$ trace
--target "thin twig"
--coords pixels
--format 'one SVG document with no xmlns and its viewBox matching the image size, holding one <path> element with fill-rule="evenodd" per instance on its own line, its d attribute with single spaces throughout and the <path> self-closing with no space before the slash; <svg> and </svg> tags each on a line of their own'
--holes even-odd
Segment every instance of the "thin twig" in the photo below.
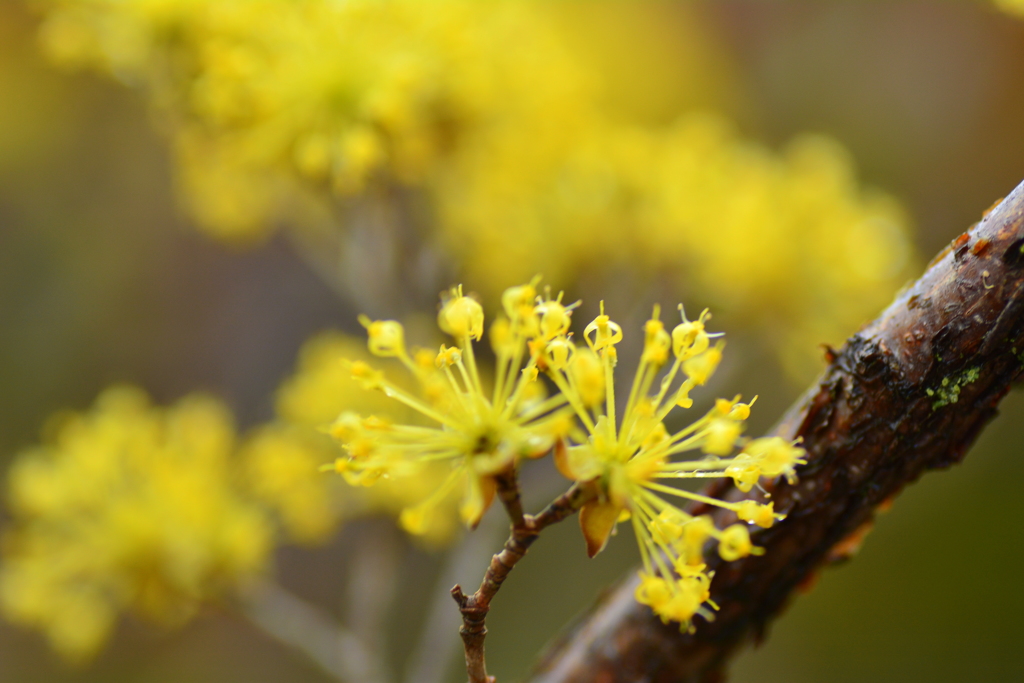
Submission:
<svg viewBox="0 0 1024 683">
<path fill-rule="evenodd" d="M 497 495 L 504 507 L 511 522 L 513 529 L 518 528 L 522 529 L 526 528 L 526 518 L 523 508 L 518 480 L 518 469 L 514 466 L 503 472 L 494 476 L 497 489 Z"/>
<path fill-rule="evenodd" d="M 410 658 L 406 670 L 405 683 L 441 683 L 456 651 L 456 640 L 451 637 L 459 618 L 451 609 L 451 603 L 446 589 L 477 568 L 485 561 L 505 524 L 503 515 L 491 514 L 485 516 L 481 524 L 456 547 L 450 553 L 444 566 L 439 573 L 429 612 L 423 624 L 419 641 Z"/>
<path fill-rule="evenodd" d="M 272 582 L 263 582 L 249 591 L 241 610 L 251 623 L 281 642 L 302 653 L 334 679 L 342 683 L 383 683 L 384 679 L 375 656 L 359 636 L 339 626 L 331 616 Z"/>
<path fill-rule="evenodd" d="M 505 494 L 500 498 L 506 505 L 513 523 L 511 533 L 502 550 L 493 556 L 479 588 L 472 595 L 466 596 L 458 583 L 451 590 L 451 595 L 459 606 L 463 622 L 460 632 L 464 646 L 469 683 L 495 683 L 495 679 L 486 673 L 484 642 L 487 633 L 485 623 L 490 603 L 513 568 L 523 557 L 544 528 L 562 520 L 579 510 L 585 503 L 596 497 L 596 488 L 586 484 L 575 483 L 564 493 L 553 501 L 536 516 L 523 515 L 517 484 L 514 475 L 510 479 L 498 480 L 499 491 L 506 487 Z"/>
<path fill-rule="evenodd" d="M 538 515 L 531 517 L 531 523 L 537 534 L 548 526 L 560 522 L 578 511 L 585 504 L 596 498 L 597 494 L 597 488 L 588 483 L 582 483 L 576 482 L 566 492 L 551 502 Z"/>
<path fill-rule="evenodd" d="M 421 628 L 420 635 L 406 668 L 405 683 L 442 683 L 449 665 L 455 655 L 458 641 L 449 637 L 461 617 L 450 610 L 451 602 L 446 589 L 458 582 L 485 562 L 502 526 L 506 526 L 505 517 L 493 513 L 485 516 L 481 524 L 449 553 L 444 566 L 439 573 L 430 608 Z M 519 472 L 520 487 L 525 506 L 539 505 L 557 495 L 565 480 L 551 467 L 545 467 L 542 460 Z"/>
</svg>

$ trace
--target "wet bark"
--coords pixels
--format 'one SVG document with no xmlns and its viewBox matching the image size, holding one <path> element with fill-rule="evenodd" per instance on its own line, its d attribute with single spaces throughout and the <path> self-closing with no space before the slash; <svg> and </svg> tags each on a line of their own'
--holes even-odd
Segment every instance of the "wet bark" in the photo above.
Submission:
<svg viewBox="0 0 1024 683">
<path fill-rule="evenodd" d="M 848 556 L 858 545 L 878 508 L 927 471 L 959 463 L 986 424 L 996 415 L 997 404 L 1024 371 L 1024 183 L 967 232 L 957 238 L 879 318 L 849 339 L 840 350 L 828 352 L 828 366 L 819 380 L 779 423 L 774 432 L 789 439 L 802 438 L 809 462 L 798 470 L 799 481 L 792 485 L 782 480 L 768 487 L 776 510 L 787 514 L 786 520 L 754 536 L 766 553 L 730 563 L 713 560 L 712 599 L 722 607 L 713 623 L 698 619 L 696 633 L 684 635 L 676 626 L 663 624 L 633 598 L 636 578 L 627 579 L 542 658 L 532 683 L 707 683 L 724 680 L 724 667 L 743 642 L 758 640 L 801 585 L 811 580 L 824 565 Z M 729 483 L 713 484 L 709 495 L 727 498 L 742 497 Z M 702 509 L 727 525 L 729 513 Z"/>
</svg>

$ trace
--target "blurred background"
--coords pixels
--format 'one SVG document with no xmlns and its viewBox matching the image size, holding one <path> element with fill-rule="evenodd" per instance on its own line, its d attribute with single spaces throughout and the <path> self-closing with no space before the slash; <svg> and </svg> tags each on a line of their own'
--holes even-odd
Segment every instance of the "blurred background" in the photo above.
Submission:
<svg viewBox="0 0 1024 683">
<path fill-rule="evenodd" d="M 324 365 L 338 353 L 356 354 L 357 314 L 402 318 L 426 346 L 439 291 L 459 281 L 495 311 L 499 292 L 540 272 L 590 319 L 602 297 L 635 338 L 653 303 L 711 309 L 730 344 L 715 384 L 694 398 L 705 408 L 716 396 L 759 395 L 747 433 L 764 433 L 822 368 L 822 343 L 837 345 L 887 304 L 928 259 L 1024 178 L 1024 19 L 986 2 L 440 2 L 432 12 L 416 2 L 256 2 L 0 0 L 0 458 L 9 472 L 2 565 L 6 621 L 0 621 L 0 679 L 7 681 L 329 681 L 333 678 L 246 607 L 251 583 L 272 580 L 296 600 L 364 635 L 384 663 L 383 680 L 462 680 L 451 583 L 476 584 L 505 531 L 495 509 L 473 535 L 441 530 L 429 540 L 406 538 L 392 518 L 405 501 L 354 496 L 314 469 L 333 457 L 314 429 L 360 399 Z M 1024 399 L 1013 393 L 963 465 L 915 484 L 881 517 L 854 562 L 830 571 L 776 623 L 764 644 L 738 658 L 735 681 L 1022 680 L 1024 665 L 1014 648 L 1023 638 L 1017 491 Z M 66 410 L 87 414 L 104 388 L 126 382 L 145 389 L 154 406 L 171 406 L 197 390 L 218 397 L 232 416 L 221 494 L 261 519 L 269 540 L 246 569 L 174 595 L 176 617 L 153 619 L 133 569 L 118 568 L 126 586 L 104 586 L 106 626 L 82 641 L 54 626 L 61 604 L 23 595 L 93 581 L 84 570 L 33 583 L 33 567 L 52 566 L 33 539 L 79 533 L 27 494 L 40 441 L 59 459 L 74 438 L 54 436 L 51 415 Z M 617 537 L 599 558 L 588 560 L 574 522 L 548 530 L 502 590 L 489 617 L 488 660 L 499 681 L 521 680 L 544 645 L 639 560 L 632 540 Z M 524 475 L 537 508 L 560 489 L 551 464 L 538 461 Z M 293 476 L 301 502 L 257 480 Z"/>
</svg>

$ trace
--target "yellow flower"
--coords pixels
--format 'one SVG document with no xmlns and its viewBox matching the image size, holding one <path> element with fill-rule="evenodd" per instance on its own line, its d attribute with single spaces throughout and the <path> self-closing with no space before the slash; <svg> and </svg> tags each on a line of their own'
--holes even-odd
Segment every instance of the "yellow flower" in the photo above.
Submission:
<svg viewBox="0 0 1024 683">
<path fill-rule="evenodd" d="M 693 615 L 713 616 L 707 607 L 710 576 L 704 572 L 703 550 L 707 540 L 718 540 L 718 554 L 727 561 L 762 552 L 752 544 L 746 525 L 736 524 L 720 531 L 705 517 L 693 517 L 665 497 L 701 502 L 734 511 L 740 519 L 768 528 L 778 517 L 771 506 L 748 501 L 731 504 L 665 484 L 662 480 L 735 476 L 733 470 L 750 471 L 753 483 L 761 476 L 793 476 L 794 466 L 803 463 L 801 450 L 777 438 L 754 440 L 738 456 L 728 457 L 742 443 L 741 432 L 751 404 L 719 399 L 706 416 L 672 434 L 663 425 L 673 407 L 690 407 L 689 390 L 708 381 L 721 359 L 722 342 L 711 346 L 712 335 L 706 331 L 707 310 L 695 321 L 688 320 L 680 307 L 682 320 L 669 335 L 660 320 L 658 306 L 645 326 L 644 350 L 620 418 L 617 410 L 614 371 L 617 361 L 616 344 L 623 339 L 623 330 L 605 314 L 603 301 L 600 314 L 583 332 L 588 349 L 574 349 L 564 329 L 547 341 L 547 357 L 560 359 L 546 364 L 549 376 L 567 398 L 583 429 L 568 433 L 573 445 L 556 448 L 555 457 L 560 470 L 570 478 L 598 486 L 599 496 L 580 510 L 580 523 L 591 557 L 603 549 L 619 521 L 630 519 L 639 543 L 644 567 L 636 597 L 666 621 L 674 621 L 689 629 Z M 695 451 L 705 454 L 695 460 L 676 460 L 677 456 Z M 602 392 L 588 391 L 586 400 L 580 387 L 602 384 Z M 581 358 L 588 359 L 574 373 L 573 364 Z M 604 396 L 603 406 L 592 399 L 599 393 Z M 669 367 L 669 348 L 675 358 Z"/>
<path fill-rule="evenodd" d="M 492 389 L 486 389 L 473 346 L 484 334 L 484 313 L 480 304 L 457 287 L 444 295 L 438 318 L 439 327 L 454 338 L 455 346 L 441 345 L 437 354 L 420 350 L 411 355 L 405 346 L 403 328 L 398 322 L 361 319 L 368 331 L 370 351 L 375 355 L 398 360 L 421 387 L 417 395 L 360 360 L 348 363 L 352 376 L 366 387 L 380 391 L 395 403 L 418 414 L 423 424 L 399 424 L 374 415 L 363 417 L 351 412 L 341 413 L 329 431 L 344 445 L 347 455 L 337 460 L 334 467 L 352 485 L 371 486 L 398 477 L 415 478 L 428 463 L 450 463 L 450 474 L 434 491 L 403 511 L 399 521 L 411 533 L 421 533 L 429 526 L 438 504 L 454 490 L 462 490 L 460 514 L 465 524 L 474 527 L 492 502 L 496 489 L 495 477 L 514 468 L 519 458 L 543 456 L 566 427 L 564 396 L 544 397 L 538 378 L 538 358 L 530 349 L 537 339 L 565 332 L 572 307 L 548 298 L 534 305 L 536 281 L 507 291 L 502 299 L 505 315 L 495 322 L 490 336 L 496 359 L 496 372 Z"/>
<path fill-rule="evenodd" d="M 774 503 L 760 504 L 753 501 L 743 501 L 736 510 L 737 516 L 740 520 L 752 522 L 763 528 L 770 528 L 775 520 Z"/>
<path fill-rule="evenodd" d="M 743 449 L 725 468 L 725 475 L 733 478 L 736 486 L 744 492 L 749 491 L 760 477 L 774 478 L 783 475 L 791 482 L 795 480 L 795 467 L 805 463 L 803 450 L 779 437 L 766 437 L 751 441 Z"/>
<path fill-rule="evenodd" d="M 9 499 L 15 522 L 5 545 L 3 568 L 0 574 L 0 605 L 8 619 L 44 630 L 54 648 L 69 659 L 85 659 L 105 642 L 120 611 L 130 610 L 163 622 L 178 623 L 190 617 L 202 601 L 212 599 L 265 570 L 273 539 L 273 527 L 260 508 L 245 500 L 234 488 L 234 427 L 226 407 L 210 398 L 192 396 L 167 409 L 151 407 L 142 391 L 116 387 L 103 393 L 90 413 L 65 415 L 46 444 L 18 455 L 9 477 Z"/>
</svg>

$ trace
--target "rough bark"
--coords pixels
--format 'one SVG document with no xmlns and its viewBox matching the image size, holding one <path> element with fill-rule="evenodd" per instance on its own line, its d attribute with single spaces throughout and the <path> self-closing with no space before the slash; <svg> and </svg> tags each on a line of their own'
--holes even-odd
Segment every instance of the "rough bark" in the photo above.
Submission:
<svg viewBox="0 0 1024 683">
<path fill-rule="evenodd" d="M 902 293 L 879 318 L 849 339 L 839 351 L 828 351 L 828 368 L 774 430 L 786 438 L 802 438 L 809 464 L 800 468 L 798 483 L 775 482 L 769 489 L 777 511 L 788 514 L 785 520 L 754 537 L 767 552 L 732 563 L 715 562 L 711 598 L 722 606 L 714 622 L 699 622 L 693 635 L 665 625 L 632 598 L 636 579 L 627 579 L 541 661 L 532 683 L 703 683 L 723 680 L 726 662 L 744 641 L 761 639 L 769 622 L 777 616 L 797 589 L 826 564 L 848 555 L 859 543 L 878 508 L 927 471 L 959 463 L 984 426 L 996 415 L 996 405 L 1022 373 L 1024 358 L 1024 183 L 936 257 L 922 277 Z M 728 498 L 739 497 L 732 485 L 719 483 L 711 487 L 711 495 Z M 727 514 L 715 513 L 724 524 Z"/>
</svg>

